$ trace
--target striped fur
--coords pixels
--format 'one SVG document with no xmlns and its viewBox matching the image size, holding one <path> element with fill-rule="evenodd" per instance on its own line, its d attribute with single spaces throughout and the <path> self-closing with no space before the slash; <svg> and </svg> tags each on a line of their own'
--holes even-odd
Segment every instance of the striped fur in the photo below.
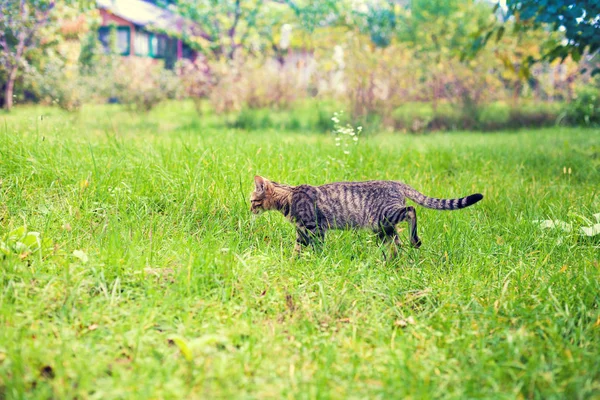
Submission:
<svg viewBox="0 0 600 400">
<path fill-rule="evenodd" d="M 405 221 L 409 222 L 412 246 L 419 247 L 421 242 L 417 234 L 417 219 L 414 207 L 406 205 L 406 197 L 424 207 L 441 210 L 452 210 L 464 208 L 474 204 L 484 198 L 480 193 L 457 199 L 439 199 L 426 196 L 404 183 L 392 181 L 340 182 L 317 186 L 304 185 L 294 186 L 280 184 L 256 175 L 255 180 L 255 190 L 251 195 L 251 211 L 258 214 L 263 211 L 276 210 L 281 212 L 297 226 L 296 250 L 314 243 L 315 239 L 322 240 L 329 229 L 365 228 L 373 230 L 384 242 L 393 244 L 392 248 L 395 254 L 399 242 L 395 226 L 399 223 Z"/>
</svg>

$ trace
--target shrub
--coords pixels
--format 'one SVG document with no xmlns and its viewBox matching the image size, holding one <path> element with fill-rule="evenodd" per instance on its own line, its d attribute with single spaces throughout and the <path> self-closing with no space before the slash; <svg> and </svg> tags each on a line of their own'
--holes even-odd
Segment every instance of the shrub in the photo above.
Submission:
<svg viewBox="0 0 600 400">
<path fill-rule="evenodd" d="M 176 66 L 177 73 L 180 79 L 185 95 L 193 101 L 197 112 L 202 115 L 202 104 L 204 99 L 208 98 L 214 84 L 208 64 L 203 59 L 199 58 L 195 61 L 183 60 Z"/>
<path fill-rule="evenodd" d="M 559 118 L 560 112 L 560 103 L 524 103 L 516 107 L 511 109 L 509 123 L 507 127 L 513 128 L 534 127 L 552 126 L 556 124 Z"/>
<path fill-rule="evenodd" d="M 173 71 L 164 69 L 162 65 L 154 63 L 154 60 L 134 59 L 122 59 L 117 62 L 113 69 L 112 77 L 112 81 L 109 87 L 109 93 L 121 103 L 126 105 L 131 109 L 135 111 L 149 111 L 164 100 L 177 97 L 178 91 L 181 85 L 179 80 Z"/>
<path fill-rule="evenodd" d="M 575 97 L 567 106 L 564 114 L 570 124 L 590 126 L 600 125 L 600 89 L 597 87 L 591 86 L 589 87 L 585 87 L 578 90 Z"/>
<path fill-rule="evenodd" d="M 428 103 L 406 103 L 393 111 L 392 116 L 394 123 L 394 128 L 399 130 L 415 132 L 419 132 L 425 130 L 434 117 L 433 107 Z"/>
<path fill-rule="evenodd" d="M 268 109 L 258 110 L 254 110 L 246 108 L 242 109 L 233 122 L 229 124 L 232 128 L 248 130 L 258 130 L 271 128 L 273 126 L 273 122 L 270 116 L 270 112 Z"/>
<path fill-rule="evenodd" d="M 467 129 L 471 128 L 475 125 L 475 121 L 472 115 L 465 113 L 461 107 L 454 104 L 446 103 L 438 104 L 437 110 L 434 112 L 433 117 L 428 126 L 429 129 L 434 130 L 448 130 Z"/>
<path fill-rule="evenodd" d="M 50 58 L 41 71 L 31 71 L 29 78 L 32 82 L 31 85 L 37 88 L 39 94 L 42 100 L 50 104 L 54 104 L 69 112 L 78 111 L 84 103 L 90 99 L 95 90 L 95 79 L 88 76 L 81 76 L 79 68 L 75 65 L 69 65 L 59 58 Z"/>
<path fill-rule="evenodd" d="M 480 129 L 487 130 L 496 130 L 508 126 L 511 119 L 511 106 L 504 102 L 493 102 L 482 107 L 479 113 L 477 122 Z"/>
<path fill-rule="evenodd" d="M 303 78 L 306 72 L 301 63 L 282 65 L 272 60 L 265 61 L 254 59 L 245 59 L 239 57 L 233 60 L 215 62 L 209 63 L 209 73 L 211 77 L 208 97 L 215 112 L 219 114 L 233 112 L 238 112 L 245 108 L 254 109 L 270 108 L 279 110 L 288 109 L 298 100 L 307 96 L 309 88 L 309 81 Z"/>
<path fill-rule="evenodd" d="M 427 130 L 452 130 L 464 128 L 465 125 L 473 125 L 473 122 L 467 123 L 470 119 L 463 114 L 460 107 L 449 103 L 439 103 L 435 111 L 431 103 L 407 103 L 395 109 L 392 114 L 393 126 L 396 130 L 415 132 L 421 132 Z"/>
<path fill-rule="evenodd" d="M 550 126 L 555 124 L 559 115 L 561 107 L 559 103 L 524 103 L 515 109 L 503 102 L 495 102 L 485 105 L 476 105 L 466 108 L 448 103 L 439 104 L 435 111 L 430 103 L 408 103 L 393 111 L 394 128 L 401 131 L 420 132 L 430 130 L 437 130 L 478 129 L 485 130 L 516 129 L 526 127 L 535 127 Z M 473 111 L 472 107 L 477 107 L 477 112 Z"/>
</svg>

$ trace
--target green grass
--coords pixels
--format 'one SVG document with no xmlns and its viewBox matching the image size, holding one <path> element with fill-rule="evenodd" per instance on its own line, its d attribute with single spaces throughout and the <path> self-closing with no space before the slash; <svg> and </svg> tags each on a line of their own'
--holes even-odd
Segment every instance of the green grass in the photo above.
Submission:
<svg viewBox="0 0 600 400">
<path fill-rule="evenodd" d="M 0 237 L 23 225 L 53 242 L 45 252 L 16 251 L 0 260 L 0 398 L 508 398 L 598 398 L 600 394 L 600 237 L 585 238 L 576 230 L 600 210 L 600 130 L 561 128 L 491 134 L 459 133 L 418 136 L 367 133 L 349 155 L 341 153 L 330 135 L 271 131 L 248 131 L 219 128 L 195 116 L 190 104 L 170 104 L 145 115 L 130 114 L 115 106 L 87 108 L 76 116 L 45 108 L 24 108 L 0 116 Z M 250 215 L 248 199 L 255 173 L 289 184 L 319 184 L 339 180 L 394 179 L 405 181 L 427 194 L 443 198 L 484 192 L 485 200 L 470 208 L 449 213 L 417 208 L 423 245 L 419 251 L 405 246 L 397 262 L 386 263 L 374 237 L 366 232 L 332 232 L 322 250 L 293 259 L 294 229 L 280 214 Z M 532 220 L 557 218 L 574 224 L 574 231 L 541 230 Z"/>
</svg>

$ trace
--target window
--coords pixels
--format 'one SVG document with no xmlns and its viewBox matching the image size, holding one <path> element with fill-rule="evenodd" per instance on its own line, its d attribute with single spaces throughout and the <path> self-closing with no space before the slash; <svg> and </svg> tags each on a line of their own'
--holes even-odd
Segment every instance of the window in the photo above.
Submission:
<svg viewBox="0 0 600 400">
<path fill-rule="evenodd" d="M 149 40 L 150 49 L 149 56 L 156 58 L 164 58 L 166 54 L 167 39 L 165 36 L 153 34 L 150 34 L 150 42 Z"/>
<path fill-rule="evenodd" d="M 123 55 L 130 55 L 130 28 L 125 26 L 113 27 L 105 26 L 99 28 L 99 39 L 101 43 L 102 43 L 106 53 L 110 53 L 111 39 L 111 30 L 116 28 L 116 42 L 115 44 L 117 53 Z"/>
<path fill-rule="evenodd" d="M 135 33 L 134 46 L 135 54 L 139 56 L 145 56 L 145 57 L 149 56 L 149 45 L 150 37 L 146 32 L 138 31 Z"/>
<path fill-rule="evenodd" d="M 182 45 L 182 58 L 188 59 L 191 60 L 194 58 L 194 50 L 188 45 L 184 43 Z"/>
</svg>

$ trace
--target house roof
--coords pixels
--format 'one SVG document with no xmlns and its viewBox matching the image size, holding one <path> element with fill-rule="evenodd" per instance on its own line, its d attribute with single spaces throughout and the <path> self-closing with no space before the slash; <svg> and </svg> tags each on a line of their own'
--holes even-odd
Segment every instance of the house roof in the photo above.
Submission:
<svg viewBox="0 0 600 400">
<path fill-rule="evenodd" d="M 141 0 L 96 0 L 98 8 L 104 9 L 117 16 L 133 23 L 136 25 L 144 27 L 152 27 L 167 31 L 181 32 L 185 23 L 185 19 L 168 9 L 161 8 L 148 2 Z"/>
</svg>

